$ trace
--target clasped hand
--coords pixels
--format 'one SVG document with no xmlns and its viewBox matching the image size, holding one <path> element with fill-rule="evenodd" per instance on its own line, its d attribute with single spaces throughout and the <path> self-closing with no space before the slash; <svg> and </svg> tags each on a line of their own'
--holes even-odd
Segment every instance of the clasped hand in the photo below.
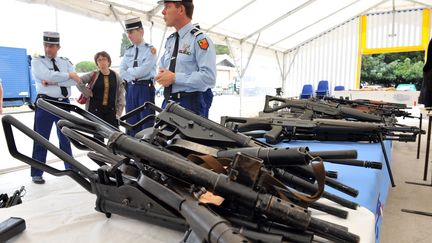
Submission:
<svg viewBox="0 0 432 243">
<path fill-rule="evenodd" d="M 158 74 L 156 75 L 155 79 L 160 85 L 164 87 L 168 87 L 174 83 L 175 81 L 175 73 L 172 72 L 167 69 L 160 69 Z"/>
</svg>

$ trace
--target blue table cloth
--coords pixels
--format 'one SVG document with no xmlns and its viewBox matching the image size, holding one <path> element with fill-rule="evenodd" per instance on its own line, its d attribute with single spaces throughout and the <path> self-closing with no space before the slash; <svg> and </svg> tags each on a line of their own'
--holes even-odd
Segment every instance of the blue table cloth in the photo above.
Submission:
<svg viewBox="0 0 432 243">
<path fill-rule="evenodd" d="M 358 155 L 357 159 L 382 162 L 383 166 L 382 170 L 335 164 L 325 162 L 325 170 L 338 171 L 338 181 L 356 189 L 359 191 L 359 195 L 355 198 L 338 191 L 328 186 L 324 189 L 328 192 L 332 193 L 357 203 L 362 206 L 367 208 L 375 214 L 375 232 L 376 242 L 379 242 L 380 230 L 382 219 L 382 212 L 387 199 L 388 192 L 390 185 L 390 179 L 380 143 L 343 142 L 301 141 L 292 141 L 288 143 L 280 143 L 275 146 L 280 147 L 309 147 L 310 151 L 347 150 L 357 149 Z M 391 161 L 391 141 L 384 141 L 384 143 L 389 161 Z"/>
</svg>

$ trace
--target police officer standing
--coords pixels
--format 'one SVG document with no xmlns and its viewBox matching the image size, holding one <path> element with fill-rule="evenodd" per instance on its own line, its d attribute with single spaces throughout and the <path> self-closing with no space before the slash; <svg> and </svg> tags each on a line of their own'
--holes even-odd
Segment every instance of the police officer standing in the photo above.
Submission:
<svg viewBox="0 0 432 243">
<path fill-rule="evenodd" d="M 31 65 L 32 74 L 36 84 L 37 98 L 59 101 L 69 103 L 69 97 L 71 93 L 71 87 L 79 81 L 80 77 L 76 74 L 72 63 L 66 58 L 58 57 L 57 53 L 60 48 L 60 40 L 59 33 L 55 32 L 44 32 L 43 37 L 43 41 L 45 56 L 40 56 L 32 60 Z M 57 124 L 59 118 L 56 116 L 40 108 L 35 108 L 34 130 L 45 138 L 49 139 L 53 123 Z M 42 163 L 46 163 L 47 150 L 38 143 L 34 142 L 32 158 Z M 71 146 L 69 141 L 57 126 L 57 134 L 59 141 L 60 149 L 72 156 Z M 31 170 L 32 181 L 37 184 L 42 184 L 46 181 L 42 178 L 43 171 L 37 169 L 32 167 Z M 65 169 L 71 169 L 71 166 L 65 162 Z"/>
<path fill-rule="evenodd" d="M 179 103 L 182 106 L 202 116 L 206 116 L 207 107 L 203 94 L 209 89 L 214 87 L 216 78 L 216 57 L 214 45 L 209 38 L 191 23 L 194 7 L 192 0 L 166 0 L 157 2 L 165 5 L 162 13 L 167 26 L 176 28 L 176 32 L 169 36 L 165 45 L 165 51 L 159 62 L 160 70 L 155 80 L 164 87 L 164 97 L 163 108 L 169 99 Z"/>
<path fill-rule="evenodd" d="M 154 79 L 156 72 L 156 49 L 151 45 L 144 42 L 144 31 L 142 23 L 139 18 L 134 18 L 125 21 L 125 27 L 127 31 L 128 37 L 133 44 L 126 50 L 120 66 L 120 76 L 127 82 L 126 99 L 126 113 L 144 104 L 144 102 L 155 102 L 155 96 Z M 144 111 L 126 120 L 130 124 L 134 124 L 151 113 L 150 111 Z M 133 130 L 128 130 L 128 134 L 132 136 L 143 129 L 152 126 L 153 122 L 147 122 L 140 127 Z"/>
</svg>

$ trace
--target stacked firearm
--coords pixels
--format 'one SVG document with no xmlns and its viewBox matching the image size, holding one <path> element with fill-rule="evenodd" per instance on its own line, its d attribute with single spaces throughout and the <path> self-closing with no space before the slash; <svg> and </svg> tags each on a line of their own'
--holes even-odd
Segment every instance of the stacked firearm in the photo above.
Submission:
<svg viewBox="0 0 432 243">
<path fill-rule="evenodd" d="M 283 141 L 298 140 L 341 141 L 363 141 L 381 144 L 390 179 L 393 187 L 395 186 L 389 162 L 387 156 L 383 140 L 393 140 L 407 142 L 415 142 L 417 137 L 426 132 L 417 127 L 397 124 L 397 117 L 414 117 L 406 111 L 406 105 L 401 104 L 367 100 L 349 100 L 326 97 L 322 99 L 311 98 L 304 100 L 283 98 L 279 96 L 271 96 L 267 95 L 263 112 L 256 118 L 230 117 L 226 116 L 221 118 L 221 124 L 233 130 L 258 138 L 265 138 L 266 143 L 275 144 Z"/>
<path fill-rule="evenodd" d="M 290 99 L 274 96 L 267 95 L 263 112 L 256 118 L 230 117 L 221 117 L 221 124 L 231 129 L 257 137 L 261 137 L 265 138 L 267 143 L 275 144 L 285 140 L 352 141 L 356 141 L 379 142 L 383 140 L 394 140 L 406 142 L 415 142 L 418 135 L 426 133 L 418 127 L 402 125 L 397 123 L 396 116 L 409 117 L 413 117 L 408 113 L 402 109 L 407 107 L 402 104 L 379 102 L 375 102 L 363 100 L 354 102 L 342 99 L 325 98 L 325 100 L 311 98 L 306 100 Z"/>
<path fill-rule="evenodd" d="M 131 128 L 153 118 L 155 125 L 131 137 L 88 112 L 70 104 L 38 99 L 37 106 L 61 118 L 58 124 L 62 131 L 77 148 L 90 151 L 87 155 L 100 166 L 95 172 L 74 158 L 68 155 L 10 115 L 4 116 L 2 122 L 9 151 L 14 157 L 32 166 L 57 176 L 69 176 L 91 193 L 96 194 L 96 209 L 110 217 L 112 213 L 147 221 L 186 232 L 183 242 L 311 242 L 315 235 L 336 242 L 359 242 L 359 237 L 349 232 L 345 227 L 321 220 L 311 215 L 310 207 L 343 218 L 347 217 L 347 211 L 317 202 L 321 196 L 349 208 L 356 209 L 358 204 L 325 191 L 323 186 L 328 185 L 353 197 L 357 196 L 358 191 L 331 178 L 334 174 L 324 171 L 323 160 L 375 168 L 382 168 L 380 163 L 355 160 L 357 155 L 355 150 L 311 152 L 307 147 L 289 148 L 276 148 L 192 113 L 175 103 L 169 102 L 164 110 L 148 102 L 120 119 L 122 126 Z M 16 146 L 12 126 L 52 152 L 56 156 L 72 165 L 73 170 L 61 171 L 33 159 L 19 152 Z M 131 125 L 124 122 L 127 117 L 145 109 L 151 109 L 156 113 L 135 124 Z M 104 137 L 106 142 L 94 138 L 95 135 Z"/>
</svg>

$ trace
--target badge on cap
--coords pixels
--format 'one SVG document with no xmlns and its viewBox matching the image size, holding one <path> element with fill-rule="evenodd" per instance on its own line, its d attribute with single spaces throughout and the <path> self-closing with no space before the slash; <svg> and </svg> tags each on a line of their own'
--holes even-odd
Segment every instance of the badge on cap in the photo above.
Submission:
<svg viewBox="0 0 432 243">
<path fill-rule="evenodd" d="M 125 20 L 125 28 L 127 31 L 135 29 L 142 28 L 143 26 L 141 21 L 139 17 L 135 17 L 137 18 L 133 18 L 131 19 Z"/>
<path fill-rule="evenodd" d="M 198 43 L 201 49 L 206 50 L 207 50 L 207 49 L 209 46 L 209 44 L 206 38 L 204 38 L 200 40 L 199 39 Z"/>
<path fill-rule="evenodd" d="M 43 33 L 43 42 L 50 44 L 59 44 L 60 39 L 59 34 L 58 32 L 52 32 L 46 31 L 44 32 Z"/>
</svg>

